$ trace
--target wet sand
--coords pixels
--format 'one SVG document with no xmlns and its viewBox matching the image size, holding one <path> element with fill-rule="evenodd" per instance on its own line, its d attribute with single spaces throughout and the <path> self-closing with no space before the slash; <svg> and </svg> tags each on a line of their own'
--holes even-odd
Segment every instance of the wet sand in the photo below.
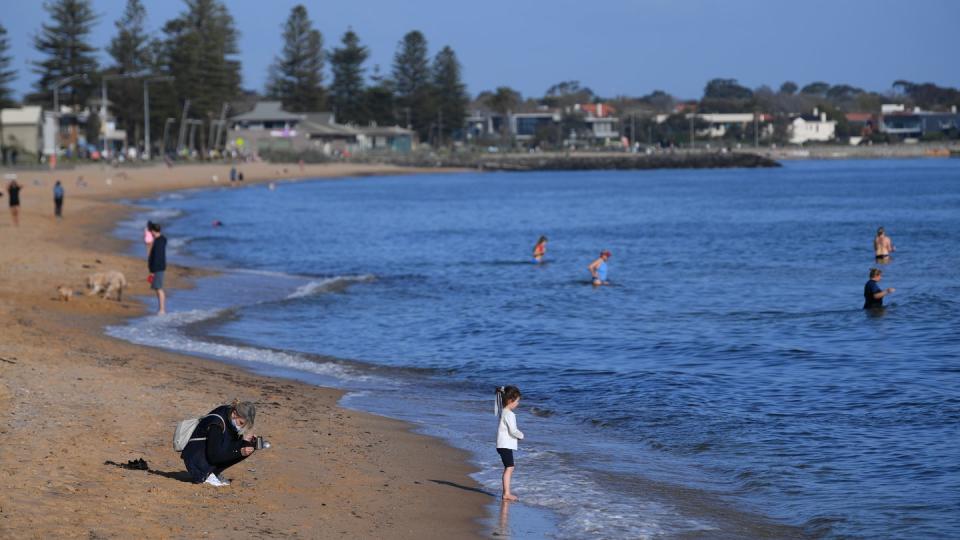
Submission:
<svg viewBox="0 0 960 540">
<path fill-rule="evenodd" d="M 23 188 L 20 227 L 12 227 L 5 188 L 0 204 L 0 435 L 0 538 L 240 537 L 465 538 L 482 536 L 479 522 L 492 498 L 477 491 L 465 454 L 429 437 L 411 433 L 408 424 L 337 407 L 340 391 L 254 375 L 237 367 L 133 345 L 104 336 L 101 328 L 155 308 L 132 300 L 135 295 L 149 295 L 145 260 L 123 255 L 124 243 L 110 236 L 115 223 L 133 210 L 116 201 L 186 188 L 227 184 L 229 165 L 115 169 L 94 166 L 59 172 L 16 172 Z M 171 448 L 172 431 L 177 420 L 202 414 L 235 398 L 254 401 L 258 407 L 256 431 L 274 444 L 224 473 L 233 485 L 223 488 L 188 483 L 180 457 Z M 241 166 L 248 184 L 282 178 L 415 173 L 424 171 L 373 165 L 284 166 L 257 164 Z M 86 275 L 103 270 L 122 270 L 130 284 L 121 302 L 82 295 Z M 167 288 L 187 287 L 203 271 L 171 265 L 167 273 Z M 53 218 L 52 185 L 59 178 L 66 188 L 65 218 Z M 149 462 L 149 471 L 127 470 L 104 464 L 107 460 L 121 463 L 140 458 Z M 57 300 L 57 285 L 71 286 L 75 294 L 69 303 Z M 81 175 L 87 187 L 75 185 Z"/>
</svg>

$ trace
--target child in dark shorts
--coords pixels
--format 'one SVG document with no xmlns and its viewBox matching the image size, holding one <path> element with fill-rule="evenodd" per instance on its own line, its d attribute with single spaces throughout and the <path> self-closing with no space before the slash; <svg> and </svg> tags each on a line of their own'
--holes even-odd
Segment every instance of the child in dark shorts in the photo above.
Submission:
<svg viewBox="0 0 960 540">
<path fill-rule="evenodd" d="M 496 388 L 496 398 L 495 411 L 498 416 L 497 451 L 501 458 L 504 468 L 502 477 L 503 487 L 503 499 L 509 501 L 519 500 L 516 496 L 511 493 L 510 484 L 515 465 L 513 453 L 518 448 L 518 440 L 523 439 L 524 435 L 517 427 L 514 411 L 519 404 L 521 396 L 519 389 L 515 386 L 506 386 Z"/>
</svg>

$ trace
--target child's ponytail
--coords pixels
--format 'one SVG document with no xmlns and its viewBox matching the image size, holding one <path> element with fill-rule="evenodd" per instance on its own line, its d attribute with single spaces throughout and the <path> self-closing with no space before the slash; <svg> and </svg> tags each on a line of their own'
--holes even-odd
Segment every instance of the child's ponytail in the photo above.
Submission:
<svg viewBox="0 0 960 540">
<path fill-rule="evenodd" d="M 504 404 L 503 401 L 503 394 L 505 389 L 502 385 L 495 388 L 495 415 L 499 417 L 501 415 Z"/>
</svg>

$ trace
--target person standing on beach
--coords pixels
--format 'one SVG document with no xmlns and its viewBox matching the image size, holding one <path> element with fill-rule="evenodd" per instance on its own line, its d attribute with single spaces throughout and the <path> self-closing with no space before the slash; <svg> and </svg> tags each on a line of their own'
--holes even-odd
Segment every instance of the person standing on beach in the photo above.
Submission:
<svg viewBox="0 0 960 540">
<path fill-rule="evenodd" d="M 152 232 L 152 221 L 148 221 L 145 227 L 144 232 L 144 236 L 143 240 L 145 245 L 146 250 L 146 254 L 149 260 L 150 251 L 154 240 Z"/>
<path fill-rule="evenodd" d="M 609 250 L 603 250 L 597 259 L 591 263 L 588 267 L 593 279 L 593 286 L 608 285 L 607 276 L 607 261 L 612 255 Z"/>
<path fill-rule="evenodd" d="M 533 260 L 534 264 L 538 264 L 542 262 L 545 256 L 547 243 L 548 240 L 546 236 L 540 236 L 533 250 Z"/>
<path fill-rule="evenodd" d="M 13 225 L 18 228 L 19 225 L 20 190 L 23 188 L 18 184 L 16 180 L 11 180 L 7 187 L 8 197 L 8 203 L 12 217 Z"/>
<path fill-rule="evenodd" d="M 875 258 L 875 262 L 879 264 L 884 264 L 890 262 L 892 252 L 895 251 L 891 238 L 885 235 L 885 231 L 884 227 L 880 227 L 877 231 L 874 241 Z"/>
<path fill-rule="evenodd" d="M 518 440 L 523 439 L 525 435 L 518 429 L 514 411 L 519 404 L 521 396 L 520 390 L 515 386 L 506 386 L 496 388 L 496 399 L 495 408 L 499 421 L 497 435 L 497 451 L 501 458 L 504 468 L 502 476 L 503 492 L 503 500 L 510 501 L 515 501 L 519 498 L 512 494 L 510 486 L 515 465 L 513 452 L 518 449 Z"/>
<path fill-rule="evenodd" d="M 236 167 L 231 167 L 229 174 L 229 178 L 230 182 L 235 182 L 237 179 L 237 171 Z"/>
<path fill-rule="evenodd" d="M 55 217 L 62 218 L 62 212 L 64 197 L 65 192 L 60 180 L 57 180 L 54 186 L 53 190 L 55 209 Z"/>
<path fill-rule="evenodd" d="M 871 268 L 869 274 L 869 279 L 864 288 L 864 304 L 863 309 L 883 309 L 883 298 L 896 291 L 894 288 L 883 289 L 879 286 L 879 282 L 882 278 L 882 271 L 878 268 Z"/>
<path fill-rule="evenodd" d="M 148 259 L 148 269 L 150 273 L 149 280 L 152 288 L 155 292 L 158 300 L 158 315 L 163 315 L 166 313 L 165 308 L 165 293 L 163 289 L 164 277 L 166 266 L 166 251 L 167 239 L 162 233 L 162 229 L 159 224 L 150 222 L 149 225 L 153 240 Z"/>
</svg>

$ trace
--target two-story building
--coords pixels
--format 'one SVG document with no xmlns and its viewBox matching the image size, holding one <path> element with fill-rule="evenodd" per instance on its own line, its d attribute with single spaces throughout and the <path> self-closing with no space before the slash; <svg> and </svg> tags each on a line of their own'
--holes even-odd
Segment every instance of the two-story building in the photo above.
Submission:
<svg viewBox="0 0 960 540">
<path fill-rule="evenodd" d="M 809 142 L 826 142 L 832 140 L 836 137 L 836 121 L 827 119 L 826 113 L 821 112 L 815 108 L 812 115 L 802 115 L 793 119 L 790 124 L 788 129 L 789 135 L 789 142 L 795 144 L 803 144 Z"/>
</svg>

